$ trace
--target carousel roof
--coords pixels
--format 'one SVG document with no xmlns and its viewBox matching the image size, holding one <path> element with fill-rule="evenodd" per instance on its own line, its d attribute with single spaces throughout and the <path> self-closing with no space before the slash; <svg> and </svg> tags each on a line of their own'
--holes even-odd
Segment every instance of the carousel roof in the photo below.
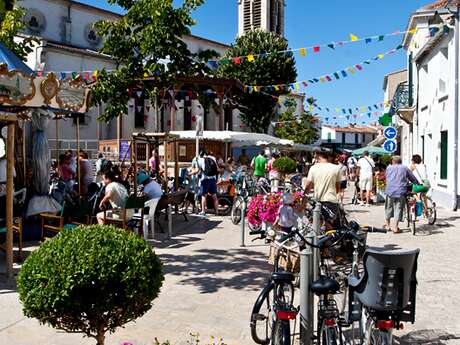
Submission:
<svg viewBox="0 0 460 345">
<path fill-rule="evenodd" d="M 8 68 L 10 71 L 14 70 L 23 72 L 27 74 L 31 74 L 34 72 L 28 66 L 9 49 L 4 45 L 5 44 L 0 43 L 0 64 L 6 64 Z"/>
</svg>

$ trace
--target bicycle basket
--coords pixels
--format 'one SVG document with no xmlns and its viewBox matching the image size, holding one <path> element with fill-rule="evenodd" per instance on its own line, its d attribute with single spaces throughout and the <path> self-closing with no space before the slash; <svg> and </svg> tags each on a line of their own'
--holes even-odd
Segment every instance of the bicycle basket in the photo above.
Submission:
<svg viewBox="0 0 460 345">
<path fill-rule="evenodd" d="M 353 260 L 353 254 L 354 248 L 352 239 L 344 239 L 335 246 L 327 248 L 327 252 L 323 254 L 332 259 L 336 264 L 351 264 Z M 357 235 L 361 238 L 362 242 L 358 245 L 358 253 L 360 258 L 363 256 L 366 248 L 367 234 L 366 232 L 358 232 Z"/>
<path fill-rule="evenodd" d="M 295 251 L 283 249 L 279 250 L 278 248 L 271 244 L 268 262 L 273 265 L 274 265 L 277 252 L 279 256 L 278 263 L 278 267 L 288 272 L 295 273 L 300 273 L 300 254 Z"/>
</svg>

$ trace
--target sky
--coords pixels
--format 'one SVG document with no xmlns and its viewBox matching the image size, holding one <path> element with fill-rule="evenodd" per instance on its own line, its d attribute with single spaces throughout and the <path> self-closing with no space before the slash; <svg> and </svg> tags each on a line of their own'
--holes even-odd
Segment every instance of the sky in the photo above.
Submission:
<svg viewBox="0 0 460 345">
<path fill-rule="evenodd" d="M 286 0 L 285 19 L 285 35 L 292 49 L 349 40 L 350 32 L 361 38 L 405 30 L 411 13 L 433 0 L 389 0 L 381 1 L 357 0 L 351 1 L 331 0 L 327 2 L 307 0 Z M 405 50 L 400 50 L 395 54 L 389 55 L 375 63 L 364 66 L 363 70 L 352 76 L 328 83 L 311 85 L 301 90 L 306 96 L 315 98 L 319 107 L 338 108 L 354 108 L 383 102 L 383 79 L 385 74 L 405 68 L 406 64 Z M 402 42 L 403 35 L 386 38 L 382 41 L 368 44 L 358 42 L 334 49 L 326 48 L 315 54 L 308 52 L 306 57 L 295 56 L 299 81 L 309 79 L 331 73 L 362 62 L 394 48 Z M 234 42 L 238 29 L 237 0 L 208 0 L 192 15 L 198 24 L 191 29 L 193 34 L 228 44 Z M 109 9 L 121 13 L 122 9 L 108 5 L 106 0 L 78 0 L 92 5 Z M 329 118 L 329 122 L 333 124 L 337 121 L 339 125 L 345 125 L 348 120 L 339 118 L 338 114 L 317 111 L 319 115 Z M 358 121 L 375 121 L 377 117 L 368 118 L 364 116 L 358 117 Z"/>
</svg>

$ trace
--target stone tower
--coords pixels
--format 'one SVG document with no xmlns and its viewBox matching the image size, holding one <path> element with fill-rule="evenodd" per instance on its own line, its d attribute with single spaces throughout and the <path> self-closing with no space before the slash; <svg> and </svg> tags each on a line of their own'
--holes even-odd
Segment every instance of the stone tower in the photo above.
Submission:
<svg viewBox="0 0 460 345">
<path fill-rule="evenodd" d="M 276 33 L 284 37 L 284 12 L 285 0 L 238 0 L 238 35 L 242 35 L 243 33 L 252 29 L 260 29 Z"/>
</svg>

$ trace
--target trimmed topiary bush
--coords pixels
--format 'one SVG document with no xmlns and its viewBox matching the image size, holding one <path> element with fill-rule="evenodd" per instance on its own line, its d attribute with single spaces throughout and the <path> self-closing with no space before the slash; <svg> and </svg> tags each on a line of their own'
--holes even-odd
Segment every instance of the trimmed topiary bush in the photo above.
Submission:
<svg viewBox="0 0 460 345">
<path fill-rule="evenodd" d="M 290 174 L 295 172 L 297 166 L 296 161 L 289 157 L 280 157 L 274 161 L 273 166 L 276 169 L 281 173 L 284 174 Z"/>
<path fill-rule="evenodd" d="M 116 328 L 143 315 L 151 308 L 152 302 L 158 295 L 164 279 L 161 262 L 146 242 L 134 233 L 111 226 L 92 225 L 79 227 L 72 230 L 64 231 L 54 238 L 43 243 L 41 247 L 30 255 L 22 267 L 18 279 L 18 289 L 25 316 L 36 318 L 42 323 L 69 332 L 79 332 L 96 339 L 99 345 L 104 345 L 105 332 L 114 332 Z"/>
</svg>

